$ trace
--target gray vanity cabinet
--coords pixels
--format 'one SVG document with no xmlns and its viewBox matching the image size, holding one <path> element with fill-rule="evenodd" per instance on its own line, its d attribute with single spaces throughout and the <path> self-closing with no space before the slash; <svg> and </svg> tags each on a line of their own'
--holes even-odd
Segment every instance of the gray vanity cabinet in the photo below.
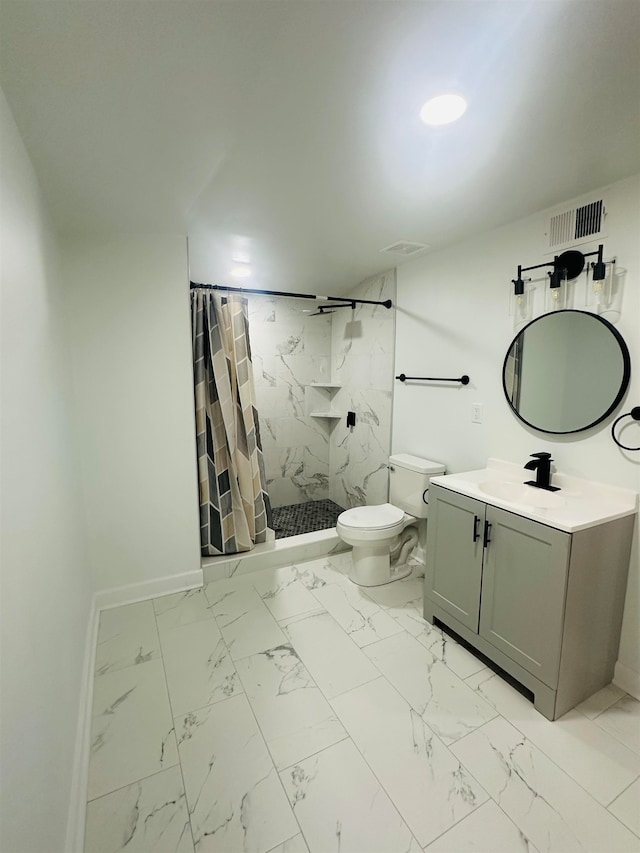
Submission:
<svg viewBox="0 0 640 853">
<path fill-rule="evenodd" d="M 472 498 L 431 485 L 429 496 L 429 515 L 427 545 L 427 560 L 431 570 L 425 577 L 428 596 L 474 633 L 479 631 L 480 595 L 483 566 L 483 537 L 485 514 L 485 504 Z"/>
<path fill-rule="evenodd" d="M 633 523 L 631 515 L 570 534 L 432 483 L 430 489 L 425 581 L 424 616 L 428 622 L 436 620 L 450 628 L 532 692 L 536 709 L 553 720 L 611 681 L 618 647 Z"/>
<path fill-rule="evenodd" d="M 549 686 L 556 685 L 559 665 L 571 535 L 497 508 L 487 505 L 486 518 L 490 525 L 489 534 L 490 541 L 485 550 L 483 570 L 479 633 L 494 646 Z"/>
</svg>

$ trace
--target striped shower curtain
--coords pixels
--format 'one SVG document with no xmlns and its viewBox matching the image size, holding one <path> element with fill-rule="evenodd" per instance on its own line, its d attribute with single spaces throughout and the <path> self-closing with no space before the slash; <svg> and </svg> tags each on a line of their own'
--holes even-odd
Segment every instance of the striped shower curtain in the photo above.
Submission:
<svg viewBox="0 0 640 853">
<path fill-rule="evenodd" d="M 247 299 L 232 295 L 224 296 L 202 289 L 193 289 L 191 293 L 192 327 L 198 467 L 200 500 L 201 554 L 207 556 L 236 553 L 251 550 L 256 543 L 264 542 L 272 519 L 267 491 L 255 398 L 248 328 Z"/>
</svg>

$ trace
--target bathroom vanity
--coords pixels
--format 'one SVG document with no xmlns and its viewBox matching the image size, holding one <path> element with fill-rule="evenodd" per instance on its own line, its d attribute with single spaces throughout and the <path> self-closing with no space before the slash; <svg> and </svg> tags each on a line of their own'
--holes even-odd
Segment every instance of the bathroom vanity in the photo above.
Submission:
<svg viewBox="0 0 640 853">
<path fill-rule="evenodd" d="M 436 477 L 431 480 L 425 583 L 424 617 L 447 626 L 534 694 L 534 707 L 549 719 L 556 719 L 612 680 L 619 642 L 637 497 L 635 492 L 558 474 L 552 480 L 561 490 L 552 493 L 523 484 L 527 472 L 517 465 L 490 459 L 486 469 Z"/>
</svg>

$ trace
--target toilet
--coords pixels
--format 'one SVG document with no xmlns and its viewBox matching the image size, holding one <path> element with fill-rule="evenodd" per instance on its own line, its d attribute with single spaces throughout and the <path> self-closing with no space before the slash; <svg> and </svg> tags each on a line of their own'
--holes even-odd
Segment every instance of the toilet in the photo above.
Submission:
<svg viewBox="0 0 640 853">
<path fill-rule="evenodd" d="M 428 511 L 428 490 L 431 477 L 444 473 L 445 465 L 408 454 L 397 454 L 389 457 L 389 503 L 379 505 L 357 507 L 344 511 L 337 519 L 336 530 L 340 538 L 352 547 L 352 565 L 349 576 L 354 583 L 367 587 L 383 585 L 407 576 L 412 570 L 405 564 L 418 541 L 420 524 L 424 526 Z"/>
</svg>

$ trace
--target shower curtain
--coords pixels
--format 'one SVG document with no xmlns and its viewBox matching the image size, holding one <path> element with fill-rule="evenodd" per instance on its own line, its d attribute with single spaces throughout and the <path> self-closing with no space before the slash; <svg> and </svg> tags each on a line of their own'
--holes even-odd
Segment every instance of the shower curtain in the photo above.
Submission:
<svg viewBox="0 0 640 853">
<path fill-rule="evenodd" d="M 192 328 L 200 511 L 201 553 L 206 556 L 236 553 L 251 550 L 256 543 L 266 541 L 267 530 L 271 523 L 271 509 L 267 491 L 255 398 L 248 328 L 247 299 L 235 295 L 222 296 L 203 289 L 193 289 L 191 293 Z"/>
</svg>

